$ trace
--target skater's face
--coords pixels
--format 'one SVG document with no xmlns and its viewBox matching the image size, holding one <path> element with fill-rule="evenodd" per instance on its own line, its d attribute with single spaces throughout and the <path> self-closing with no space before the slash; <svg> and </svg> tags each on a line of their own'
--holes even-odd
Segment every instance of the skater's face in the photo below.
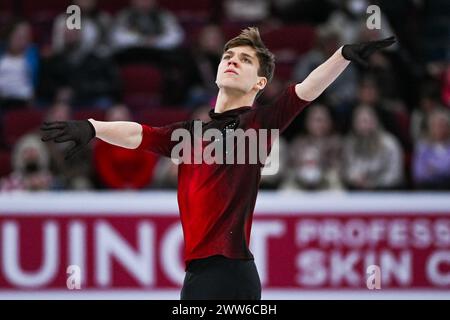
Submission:
<svg viewBox="0 0 450 320">
<path fill-rule="evenodd" d="M 256 95 L 258 91 L 263 89 L 267 83 L 267 77 L 258 76 L 258 72 L 260 65 L 254 49 L 249 46 L 240 46 L 228 49 L 227 51 L 223 53 L 221 61 L 219 65 L 216 79 L 216 83 L 219 89 L 230 89 L 245 94 L 252 92 Z"/>
</svg>

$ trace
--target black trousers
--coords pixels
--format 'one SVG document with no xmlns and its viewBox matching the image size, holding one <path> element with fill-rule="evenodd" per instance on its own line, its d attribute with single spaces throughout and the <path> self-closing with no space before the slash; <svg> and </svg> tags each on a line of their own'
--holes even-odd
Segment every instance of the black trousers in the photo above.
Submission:
<svg viewBox="0 0 450 320">
<path fill-rule="evenodd" d="M 202 259 L 194 260 L 188 265 L 181 294 L 181 300 L 261 300 L 261 284 L 254 260 L 232 259 L 217 255 Z"/>
</svg>

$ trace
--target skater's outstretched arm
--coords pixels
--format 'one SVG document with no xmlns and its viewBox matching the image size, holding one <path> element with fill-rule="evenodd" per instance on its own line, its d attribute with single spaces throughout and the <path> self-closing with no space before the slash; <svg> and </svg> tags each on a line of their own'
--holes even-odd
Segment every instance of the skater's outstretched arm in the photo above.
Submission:
<svg viewBox="0 0 450 320">
<path fill-rule="evenodd" d="M 100 139 L 111 144 L 119 146 L 130 149 L 136 149 L 140 144 L 142 140 L 142 131 L 143 133 L 142 125 L 138 123 L 129 121 L 112 121 L 108 122 L 104 121 L 97 121 L 93 119 L 87 120 L 92 124 L 95 129 L 96 135 L 94 136 Z"/>
<path fill-rule="evenodd" d="M 137 149 L 150 151 L 163 156 L 170 156 L 173 147 L 179 141 L 172 141 L 172 132 L 177 129 L 187 128 L 190 122 L 186 121 L 173 123 L 162 127 L 155 127 L 128 121 L 97 121 L 93 119 L 85 120 L 49 122 L 44 122 L 41 128 L 43 132 L 42 141 L 53 141 L 57 143 L 72 141 L 73 145 L 65 152 L 65 158 L 69 159 L 81 150 L 95 137 L 111 144 L 130 149 Z"/>
<path fill-rule="evenodd" d="M 44 122 L 41 128 L 43 132 L 42 141 L 52 141 L 59 143 L 70 141 L 74 142 L 73 146 L 66 151 L 66 159 L 70 158 L 80 151 L 84 147 L 95 137 L 112 144 L 130 149 L 135 149 L 141 144 L 143 128 L 140 124 L 134 122 L 122 121 L 117 121 L 107 122 L 90 119 L 88 120 L 80 120 L 49 122 Z"/>
<path fill-rule="evenodd" d="M 295 92 L 300 99 L 307 101 L 313 101 L 342 73 L 349 64 L 352 61 L 356 62 L 364 67 L 368 67 L 367 59 L 372 53 L 376 51 L 391 45 L 396 41 L 394 37 L 390 37 L 385 39 L 381 40 L 349 45 L 345 45 L 337 50 L 330 58 L 310 73 L 304 81 L 295 86 Z"/>
</svg>

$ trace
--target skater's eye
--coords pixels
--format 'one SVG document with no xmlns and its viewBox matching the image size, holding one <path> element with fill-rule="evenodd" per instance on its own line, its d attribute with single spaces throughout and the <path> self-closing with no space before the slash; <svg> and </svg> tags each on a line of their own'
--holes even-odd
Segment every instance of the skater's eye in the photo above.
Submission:
<svg viewBox="0 0 450 320">
<path fill-rule="evenodd" d="M 240 55 L 241 59 L 244 63 L 252 64 L 252 60 L 250 55 L 244 53 Z"/>
<path fill-rule="evenodd" d="M 223 60 L 228 59 L 229 59 L 230 56 L 228 55 L 224 55 L 223 58 Z"/>
</svg>

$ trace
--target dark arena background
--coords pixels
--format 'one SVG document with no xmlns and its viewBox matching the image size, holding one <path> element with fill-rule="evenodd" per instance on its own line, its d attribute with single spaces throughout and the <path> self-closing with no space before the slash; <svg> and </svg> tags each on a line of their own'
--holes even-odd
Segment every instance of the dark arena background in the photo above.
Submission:
<svg viewBox="0 0 450 320">
<path fill-rule="evenodd" d="M 250 243 L 261 281 L 263 300 L 346 299 L 450 299 L 450 2 L 446 0 L 378 0 L 217 0 L 76 0 L 0 0 L 0 299 L 179 299 L 184 277 L 183 236 L 177 201 L 177 166 L 168 159 L 150 153 L 121 148 L 95 139 L 73 159 L 63 160 L 67 144 L 43 143 L 39 129 L 43 122 L 92 119 L 103 121 L 132 121 L 157 126 L 190 119 L 206 119 L 217 98 L 216 74 L 225 43 L 250 25 L 258 27 L 265 45 L 276 55 L 275 77 L 256 100 L 254 108 L 271 104 L 288 84 L 300 82 L 344 44 L 358 43 L 395 36 L 397 43 L 370 56 L 368 69 L 352 62 L 336 81 L 292 122 L 279 139 L 279 169 L 275 175 L 263 175 L 256 204 Z M 134 16 L 135 11 L 150 6 L 149 22 Z M 77 11 L 82 28 L 68 28 L 77 24 Z"/>
</svg>

